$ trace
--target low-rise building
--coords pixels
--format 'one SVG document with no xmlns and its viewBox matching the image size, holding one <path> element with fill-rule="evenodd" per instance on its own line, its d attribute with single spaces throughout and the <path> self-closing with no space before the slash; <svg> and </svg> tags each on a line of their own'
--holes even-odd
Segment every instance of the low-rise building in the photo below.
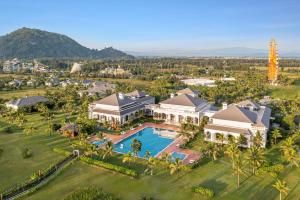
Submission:
<svg viewBox="0 0 300 200">
<path fill-rule="evenodd" d="M 5 107 L 12 108 L 13 110 L 17 110 L 22 107 L 33 106 L 39 103 L 44 103 L 49 101 L 46 97 L 40 96 L 30 96 L 28 97 L 27 97 L 16 99 L 11 100 L 5 104 L 7 106 Z"/>
<path fill-rule="evenodd" d="M 126 94 L 122 93 L 116 93 L 97 101 L 96 101 L 89 105 L 89 119 L 95 119 L 100 122 L 104 122 L 115 123 L 123 124 L 133 119 L 140 117 L 144 113 L 145 109 L 145 105 L 154 104 L 155 98 L 146 94 L 145 92 L 136 91 L 138 90 Z"/>
<path fill-rule="evenodd" d="M 265 147 L 267 140 L 267 134 L 269 127 L 271 113 L 271 109 L 265 106 L 262 106 L 250 100 L 246 100 L 236 104 L 232 104 L 228 105 L 225 103 L 223 103 L 223 108 L 210 117 L 209 123 L 204 127 L 205 139 L 208 141 L 220 143 L 228 143 L 228 141 L 233 140 L 237 141 L 239 138 L 243 137 L 244 139 L 240 146 L 246 147 L 250 147 L 252 144 L 252 138 L 257 134 L 261 134 L 262 140 L 262 147 Z"/>
<path fill-rule="evenodd" d="M 210 115 L 210 113 L 215 113 L 212 109 L 212 105 L 206 101 L 198 97 L 199 93 L 188 88 L 176 92 L 176 94 L 171 94 L 170 98 L 157 104 L 147 105 L 146 108 L 147 108 L 146 113 L 152 116 L 156 119 L 163 120 L 169 124 L 179 125 L 183 123 L 191 123 L 197 125 L 199 125 L 202 117 L 205 116 Z"/>
<path fill-rule="evenodd" d="M 11 73 L 14 72 L 19 71 L 21 67 L 21 63 L 17 58 L 13 58 L 15 59 L 5 61 L 3 65 L 3 72 Z"/>
<path fill-rule="evenodd" d="M 107 94 L 108 92 L 113 93 L 115 90 L 115 84 L 108 83 L 104 82 L 97 82 L 97 84 L 92 84 L 95 86 L 88 88 L 89 89 L 79 91 L 78 93 L 82 98 L 83 94 L 87 94 L 89 96 L 97 95 L 99 96 Z"/>
<path fill-rule="evenodd" d="M 195 78 L 191 79 L 186 79 L 180 80 L 185 84 L 191 86 L 202 86 L 213 87 L 217 86 L 215 84 L 215 80 L 208 79 L 202 78 Z"/>
</svg>

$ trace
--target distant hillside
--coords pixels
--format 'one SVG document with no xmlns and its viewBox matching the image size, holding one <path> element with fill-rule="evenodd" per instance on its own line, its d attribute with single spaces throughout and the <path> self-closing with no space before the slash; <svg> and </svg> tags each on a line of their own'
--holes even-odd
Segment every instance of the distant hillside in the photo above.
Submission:
<svg viewBox="0 0 300 200">
<path fill-rule="evenodd" d="M 4 36 L 0 36 L 0 58 L 15 58 L 13 57 L 22 58 L 84 58 L 107 59 L 130 59 L 134 58 L 134 57 L 121 51 L 114 49 L 111 47 L 100 50 L 93 50 L 85 47 L 81 45 L 74 40 L 67 36 L 55 33 L 53 33 L 36 29 L 22 28 L 15 31 Z"/>
</svg>

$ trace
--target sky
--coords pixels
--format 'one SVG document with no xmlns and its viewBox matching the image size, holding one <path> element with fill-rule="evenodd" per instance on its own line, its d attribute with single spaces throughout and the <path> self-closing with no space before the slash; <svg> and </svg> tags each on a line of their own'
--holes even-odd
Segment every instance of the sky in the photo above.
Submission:
<svg viewBox="0 0 300 200">
<path fill-rule="evenodd" d="M 22 27 L 36 28 L 67 35 L 74 39 L 81 44 L 90 48 L 102 49 L 109 46 L 126 51 L 185 50 L 193 50 L 236 47 L 246 47 L 260 49 L 267 49 L 270 38 L 275 38 L 283 51 L 300 51 L 300 0 L 294 0 L 176 0 L 50 0 L 0 0 L 0 36 Z"/>
</svg>

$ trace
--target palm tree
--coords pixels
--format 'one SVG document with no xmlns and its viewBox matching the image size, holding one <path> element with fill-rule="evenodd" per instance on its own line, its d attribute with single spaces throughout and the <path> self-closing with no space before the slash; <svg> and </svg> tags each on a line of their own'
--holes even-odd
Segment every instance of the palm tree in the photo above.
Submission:
<svg viewBox="0 0 300 200">
<path fill-rule="evenodd" d="M 186 168 L 182 163 L 182 161 L 178 158 L 176 158 L 175 161 L 170 163 L 169 165 L 170 173 L 171 175 L 182 170 L 186 169 Z"/>
<path fill-rule="evenodd" d="M 151 155 L 150 151 L 147 150 L 145 153 L 145 157 L 148 161 L 151 157 Z"/>
<path fill-rule="evenodd" d="M 299 165 L 299 161 L 300 159 L 297 153 L 298 150 L 296 145 L 294 144 L 294 140 L 291 136 L 284 141 L 283 142 L 281 146 L 281 150 L 283 154 L 283 157 L 292 167 L 294 164 L 297 168 Z"/>
<path fill-rule="evenodd" d="M 163 152 L 161 158 L 161 159 L 164 163 L 164 165 L 168 168 L 169 165 L 171 161 L 171 157 L 172 159 L 171 155 L 165 152 Z"/>
<path fill-rule="evenodd" d="M 150 174 L 152 177 L 154 169 L 156 165 L 156 159 L 152 157 L 151 156 L 148 160 L 147 164 L 147 168 L 145 169 L 145 173 L 149 171 L 150 171 Z"/>
<path fill-rule="evenodd" d="M 281 200 L 282 198 L 282 193 L 287 194 L 289 190 L 288 186 L 287 188 L 287 183 L 284 181 L 280 181 L 278 178 L 277 181 L 272 186 L 279 191 L 279 199 Z"/>
<path fill-rule="evenodd" d="M 30 125 L 24 129 L 24 133 L 27 135 L 29 135 L 33 133 L 33 132 L 37 130 L 36 129 L 32 124 Z"/>
<path fill-rule="evenodd" d="M 282 136 L 279 129 L 277 129 L 277 128 L 273 130 L 272 133 L 272 138 L 274 142 L 274 144 L 277 144 L 277 140 L 278 138 L 282 138 Z"/>
<path fill-rule="evenodd" d="M 142 143 L 138 140 L 136 139 L 134 139 L 131 144 L 131 147 L 133 152 L 136 158 L 138 156 L 138 152 L 140 152 L 142 147 Z"/>
<path fill-rule="evenodd" d="M 263 139 L 261 134 L 258 130 L 255 135 L 252 139 L 252 141 L 253 145 L 260 148 L 262 145 L 262 141 Z"/>
<path fill-rule="evenodd" d="M 252 166 L 252 172 L 254 175 L 256 171 L 265 161 L 264 157 L 263 152 L 260 148 L 253 146 L 252 147 L 248 149 L 248 154 L 246 158 L 251 166 Z"/>
<path fill-rule="evenodd" d="M 123 158 L 122 162 L 124 163 L 128 162 L 129 164 L 130 166 L 130 164 L 134 159 L 131 152 L 129 152 L 123 156 Z"/>
<path fill-rule="evenodd" d="M 245 173 L 244 169 L 242 168 L 244 168 L 244 164 L 242 160 L 241 155 L 239 155 L 236 157 L 233 167 L 234 165 L 234 169 L 237 176 L 237 187 L 241 186 L 240 185 L 240 175 Z"/>
<path fill-rule="evenodd" d="M 114 146 L 112 142 L 110 141 L 108 141 L 105 145 L 104 149 L 104 153 L 102 159 L 103 157 L 103 161 L 105 159 L 107 155 L 112 156 L 113 154 L 113 150 Z"/>
<path fill-rule="evenodd" d="M 207 152 L 213 159 L 215 162 L 218 158 L 219 154 L 220 154 L 218 145 L 215 143 L 209 143 L 207 148 Z"/>
<path fill-rule="evenodd" d="M 235 143 L 233 143 L 227 147 L 224 153 L 229 157 L 230 157 L 230 158 L 232 162 L 232 167 L 234 167 L 235 158 L 239 155 L 240 151 L 238 147 Z"/>
</svg>

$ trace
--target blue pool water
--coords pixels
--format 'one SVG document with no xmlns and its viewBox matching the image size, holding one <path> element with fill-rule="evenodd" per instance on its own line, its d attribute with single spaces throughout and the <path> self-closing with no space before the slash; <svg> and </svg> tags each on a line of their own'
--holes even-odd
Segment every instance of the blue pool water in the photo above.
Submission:
<svg viewBox="0 0 300 200">
<path fill-rule="evenodd" d="M 177 158 L 181 159 L 179 160 L 184 160 L 186 156 L 187 155 L 182 153 L 176 152 L 175 151 L 170 155 L 172 156 L 172 160 L 176 161 L 174 160 Z"/>
<path fill-rule="evenodd" d="M 132 141 L 135 139 L 139 140 L 142 144 L 142 146 L 141 150 L 138 154 L 139 157 L 144 157 L 147 150 L 149 151 L 152 157 L 154 157 L 161 151 L 174 141 L 173 140 L 173 139 L 162 137 L 154 133 L 154 128 L 150 127 L 147 127 L 142 130 L 131 136 L 115 144 L 114 151 L 121 153 L 125 153 L 132 152 L 131 145 Z M 123 148 L 120 147 L 123 145 Z"/>
<path fill-rule="evenodd" d="M 96 145 L 98 147 L 105 143 L 106 142 L 108 141 L 104 139 L 102 140 L 93 141 L 92 144 Z"/>
</svg>

